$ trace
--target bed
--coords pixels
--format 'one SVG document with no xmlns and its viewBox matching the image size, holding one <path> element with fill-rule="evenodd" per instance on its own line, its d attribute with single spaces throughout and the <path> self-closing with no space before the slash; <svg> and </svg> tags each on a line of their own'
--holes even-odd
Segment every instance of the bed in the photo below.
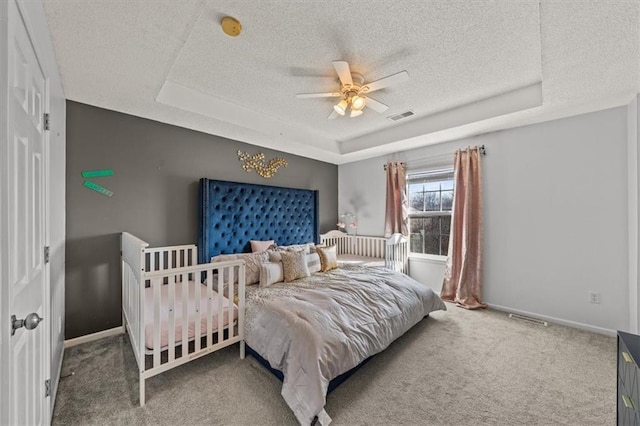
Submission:
<svg viewBox="0 0 640 426">
<path fill-rule="evenodd" d="M 241 359 L 245 357 L 244 334 L 245 264 L 241 259 L 224 262 L 197 264 L 197 246 L 189 245 L 155 248 L 150 248 L 149 244 L 129 233 L 121 233 L 123 316 L 123 326 L 128 334 L 138 364 L 140 405 L 145 406 L 145 380 L 156 375 L 217 350 L 239 342 Z M 239 296 L 237 304 L 233 302 L 233 295 L 237 292 Z"/>
<path fill-rule="evenodd" d="M 268 287 L 247 286 L 245 304 L 246 308 L 245 337 L 248 352 L 262 362 L 284 382 L 281 394 L 301 424 L 311 424 L 316 417 L 323 426 L 332 421 L 325 410 L 326 396 L 333 383 L 351 372 L 372 356 L 381 351 L 434 310 L 446 310 L 442 301 L 433 291 L 399 271 L 405 267 L 401 256 L 395 256 L 401 260 L 387 262 L 387 240 L 380 237 L 363 237 L 359 239 L 334 233 L 318 235 L 318 193 L 314 191 L 201 179 L 199 201 L 200 205 L 199 246 L 202 261 L 223 253 L 233 253 L 247 251 L 250 240 L 274 240 L 279 245 L 314 243 L 344 244 L 340 254 L 343 261 L 346 255 L 361 257 L 351 262 L 343 262 L 339 268 L 287 283 L 276 283 Z M 396 239 L 401 251 L 407 240 Z M 365 250 L 355 250 L 361 242 Z"/>
</svg>

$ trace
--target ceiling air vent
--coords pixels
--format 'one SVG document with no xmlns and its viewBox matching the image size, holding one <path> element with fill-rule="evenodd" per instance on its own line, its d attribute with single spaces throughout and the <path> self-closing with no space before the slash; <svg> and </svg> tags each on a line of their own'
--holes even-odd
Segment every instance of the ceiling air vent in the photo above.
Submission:
<svg viewBox="0 0 640 426">
<path fill-rule="evenodd" d="M 414 115 L 414 112 L 410 110 L 399 114 L 387 117 L 390 120 L 395 122 L 412 116 Z"/>
</svg>

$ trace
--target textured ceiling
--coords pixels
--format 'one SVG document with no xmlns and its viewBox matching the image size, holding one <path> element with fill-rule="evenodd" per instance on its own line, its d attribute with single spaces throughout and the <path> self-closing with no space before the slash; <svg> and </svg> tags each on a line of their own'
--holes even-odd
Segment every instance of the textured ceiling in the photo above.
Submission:
<svg viewBox="0 0 640 426">
<path fill-rule="evenodd" d="M 484 132 L 547 120 L 627 103 L 638 91 L 640 79 L 639 28 L 639 1 L 355 1 L 101 1 L 44 1 L 67 99 L 76 101 L 339 164 L 368 157 Z M 368 108 L 361 117 L 326 120 L 336 99 L 295 99 L 295 93 L 335 91 L 339 86 L 331 61 L 344 59 L 369 82 L 405 69 L 409 74 L 409 81 L 371 94 L 391 108 L 381 115 Z M 447 126 L 433 126 L 441 112 L 487 108 L 487 100 L 541 81 L 542 102 L 517 112 L 486 119 L 444 120 Z M 238 38 L 230 38 L 221 31 L 218 21 L 227 14 L 240 19 L 244 30 Z M 416 116 L 394 124 L 386 117 L 412 109 Z M 170 87 L 182 98 L 164 96 Z"/>
</svg>

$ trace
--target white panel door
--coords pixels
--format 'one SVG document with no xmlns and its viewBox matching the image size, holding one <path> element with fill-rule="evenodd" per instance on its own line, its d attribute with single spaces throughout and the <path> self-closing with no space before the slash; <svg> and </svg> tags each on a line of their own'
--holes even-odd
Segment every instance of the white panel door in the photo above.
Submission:
<svg viewBox="0 0 640 426">
<path fill-rule="evenodd" d="M 15 1 L 9 1 L 8 12 L 9 35 L 8 44 L 8 138 L 2 143 L 8 143 L 6 160 L 8 180 L 7 202 L 8 238 L 8 310 L 20 320 L 34 313 L 48 322 L 45 300 L 47 277 L 44 252 L 45 240 L 45 174 L 46 170 L 44 116 L 47 99 L 47 84 L 20 12 Z M 48 377 L 49 339 L 47 325 L 32 327 L 37 323 L 37 319 L 28 326 L 16 329 L 10 340 L 8 355 L 9 371 L 9 424 L 20 425 L 35 425 L 49 423 L 49 405 L 45 395 L 45 381 Z"/>
</svg>

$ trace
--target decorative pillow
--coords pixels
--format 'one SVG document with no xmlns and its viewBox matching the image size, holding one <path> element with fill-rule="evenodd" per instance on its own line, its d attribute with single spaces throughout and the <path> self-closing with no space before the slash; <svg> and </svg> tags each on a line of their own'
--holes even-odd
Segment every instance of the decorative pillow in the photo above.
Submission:
<svg viewBox="0 0 640 426">
<path fill-rule="evenodd" d="M 250 240 L 251 248 L 253 253 L 258 252 L 262 252 L 268 250 L 275 242 L 274 240 L 262 241 L 254 240 Z"/>
<path fill-rule="evenodd" d="M 306 254 L 303 252 L 282 252 L 282 262 L 284 273 L 284 278 L 285 282 L 290 282 L 300 278 L 308 277 L 310 275 L 306 259 Z"/>
<path fill-rule="evenodd" d="M 260 279 L 259 283 L 261 287 L 267 287 L 273 284 L 284 281 L 284 275 L 283 266 L 281 262 L 274 263 L 269 262 L 261 264 L 260 269 Z"/>
<path fill-rule="evenodd" d="M 314 246 L 314 242 L 308 242 L 310 243 L 292 245 L 286 246 L 278 246 L 277 249 L 281 251 L 302 251 L 306 254 L 310 254 L 310 247 Z"/>
<path fill-rule="evenodd" d="M 309 272 L 311 274 L 321 271 L 321 263 L 320 259 L 319 254 L 314 252 L 306 255 L 306 260 Z"/>
<path fill-rule="evenodd" d="M 276 249 L 268 249 L 267 252 L 269 258 L 269 262 L 276 263 L 280 262 L 282 261 L 281 252 Z"/>
<path fill-rule="evenodd" d="M 320 244 L 316 245 L 309 245 L 310 253 L 317 253 L 317 250 L 315 250 L 319 247 L 320 248 L 326 248 L 326 245 L 324 244 Z"/>
<path fill-rule="evenodd" d="M 219 262 L 240 259 L 245 261 L 245 284 L 248 285 L 258 283 L 260 278 L 260 267 L 263 262 L 268 262 L 269 258 L 268 254 L 265 252 L 257 252 L 255 253 L 247 253 L 223 255 L 216 256 L 211 259 L 211 262 Z M 225 270 L 224 280 L 228 281 L 228 274 Z M 235 282 L 237 282 L 237 278 L 236 276 Z"/>
<path fill-rule="evenodd" d="M 338 267 L 336 246 L 334 245 L 323 248 L 319 247 L 317 249 L 321 262 L 321 271 L 325 272 Z"/>
</svg>

